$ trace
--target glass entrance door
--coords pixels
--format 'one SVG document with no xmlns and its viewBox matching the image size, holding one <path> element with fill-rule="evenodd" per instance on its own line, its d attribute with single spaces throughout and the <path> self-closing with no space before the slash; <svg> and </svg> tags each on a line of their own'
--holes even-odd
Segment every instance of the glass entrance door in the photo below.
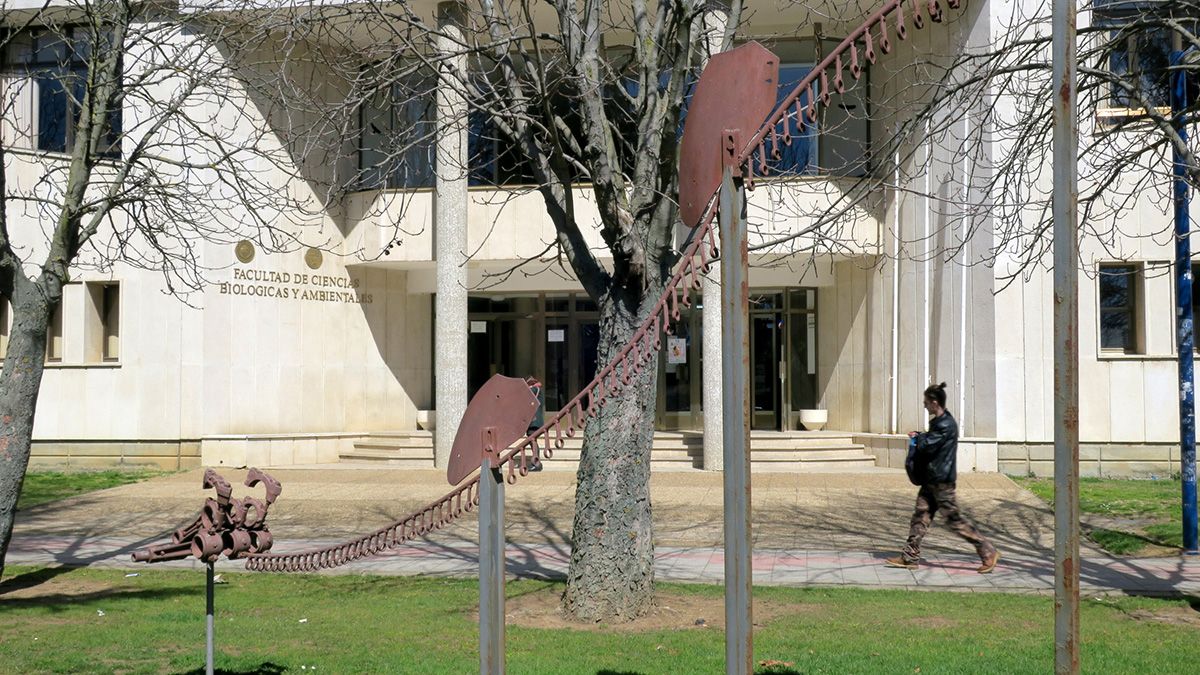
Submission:
<svg viewBox="0 0 1200 675">
<path fill-rule="evenodd" d="M 779 430 L 781 385 L 780 376 L 782 319 L 778 312 L 751 314 L 750 321 L 750 349 L 752 429 Z"/>
<path fill-rule="evenodd" d="M 491 376 L 498 373 L 512 377 L 527 377 L 535 372 L 534 356 L 526 349 L 518 349 L 519 344 L 529 344 L 535 326 L 511 319 L 495 319 L 487 321 L 476 320 L 468 341 L 468 384 L 469 396 L 473 396 Z"/>
</svg>

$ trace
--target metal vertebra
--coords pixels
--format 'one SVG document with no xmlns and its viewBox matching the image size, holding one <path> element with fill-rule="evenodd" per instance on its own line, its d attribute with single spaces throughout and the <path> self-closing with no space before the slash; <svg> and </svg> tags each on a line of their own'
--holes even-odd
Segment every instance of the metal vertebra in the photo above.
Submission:
<svg viewBox="0 0 1200 675">
<path fill-rule="evenodd" d="M 253 487 L 261 483 L 265 488 L 265 501 L 250 497 L 233 499 L 231 485 L 211 468 L 204 472 L 202 487 L 216 490 L 216 499 L 207 498 L 199 514 L 192 523 L 175 531 L 169 543 L 154 545 L 131 554 L 135 562 L 153 563 L 194 557 L 205 563 L 213 563 L 222 555 L 234 559 L 264 553 L 271 548 L 273 540 L 266 524 L 267 510 L 281 492 L 281 484 L 272 477 L 256 468 L 251 468 L 245 481 L 246 486 Z"/>
</svg>

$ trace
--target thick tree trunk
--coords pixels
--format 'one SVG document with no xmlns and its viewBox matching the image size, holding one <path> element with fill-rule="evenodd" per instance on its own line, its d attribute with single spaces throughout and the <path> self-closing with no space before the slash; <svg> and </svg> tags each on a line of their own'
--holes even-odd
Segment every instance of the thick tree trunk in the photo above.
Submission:
<svg viewBox="0 0 1200 675">
<path fill-rule="evenodd" d="M 12 303 L 13 323 L 7 352 L 0 375 L 0 577 L 3 573 L 5 560 L 13 529 L 16 506 L 29 462 L 35 409 L 44 368 L 48 324 L 52 305 L 38 286 L 26 281 L 14 295 Z"/>
<path fill-rule="evenodd" d="M 587 426 L 577 479 L 572 552 L 562 610 L 568 617 L 582 622 L 628 621 L 644 614 L 653 602 L 653 535 L 649 486 L 651 449 L 656 405 L 657 361 L 651 361 Z M 635 302 L 626 303 L 612 295 L 601 301 L 599 363 L 607 363 L 630 338 L 656 299 L 649 289 Z"/>
</svg>

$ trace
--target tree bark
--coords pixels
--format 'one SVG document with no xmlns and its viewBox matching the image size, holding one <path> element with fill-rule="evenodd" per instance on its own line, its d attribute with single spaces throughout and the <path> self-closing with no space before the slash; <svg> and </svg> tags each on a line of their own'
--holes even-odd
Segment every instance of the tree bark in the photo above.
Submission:
<svg viewBox="0 0 1200 675">
<path fill-rule="evenodd" d="M 47 336 L 50 313 L 58 300 L 48 298 L 41 285 L 22 279 L 17 282 L 12 299 L 13 323 L 7 352 L 0 375 L 0 576 L 3 575 L 6 555 L 11 540 L 17 503 L 29 463 L 35 410 L 44 368 Z"/>
<path fill-rule="evenodd" d="M 645 614 L 653 603 L 654 551 L 649 484 L 658 372 L 657 361 L 652 359 L 588 424 L 577 476 L 573 545 L 562 609 L 568 617 L 583 622 L 628 621 Z M 624 301 L 621 286 L 615 286 L 600 302 L 600 364 L 606 363 L 629 341 L 642 319 L 648 316 L 657 298 L 658 285 L 630 294 L 636 297 Z"/>
</svg>

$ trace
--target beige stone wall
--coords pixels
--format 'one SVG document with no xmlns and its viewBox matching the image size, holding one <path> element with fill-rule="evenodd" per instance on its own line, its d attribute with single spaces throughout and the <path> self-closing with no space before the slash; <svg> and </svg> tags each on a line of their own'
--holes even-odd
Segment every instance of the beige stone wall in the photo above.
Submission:
<svg viewBox="0 0 1200 675">
<path fill-rule="evenodd" d="M 84 469 L 122 467 L 132 467 L 177 470 L 195 468 L 201 465 L 200 443 L 196 441 L 143 441 L 98 440 L 94 441 L 35 441 L 32 448 L 30 467 L 45 469 Z"/>
<path fill-rule="evenodd" d="M 957 459 L 957 469 L 960 473 L 973 472 L 993 472 L 1005 470 L 1002 462 L 999 461 L 998 446 L 994 439 L 964 437 L 959 439 Z M 889 468 L 903 469 L 909 440 L 906 434 L 853 434 L 854 443 L 862 444 L 867 452 L 875 457 L 877 466 Z"/>
<path fill-rule="evenodd" d="M 1180 449 L 1178 443 L 1149 442 L 1128 444 L 1084 442 L 1080 444 L 1080 475 L 1098 477 L 1168 478 L 1179 475 L 1180 467 Z M 1012 475 L 1032 475 L 1043 477 L 1053 477 L 1053 443 L 1019 443 L 1002 441 L 999 445 L 999 470 Z"/>
</svg>

